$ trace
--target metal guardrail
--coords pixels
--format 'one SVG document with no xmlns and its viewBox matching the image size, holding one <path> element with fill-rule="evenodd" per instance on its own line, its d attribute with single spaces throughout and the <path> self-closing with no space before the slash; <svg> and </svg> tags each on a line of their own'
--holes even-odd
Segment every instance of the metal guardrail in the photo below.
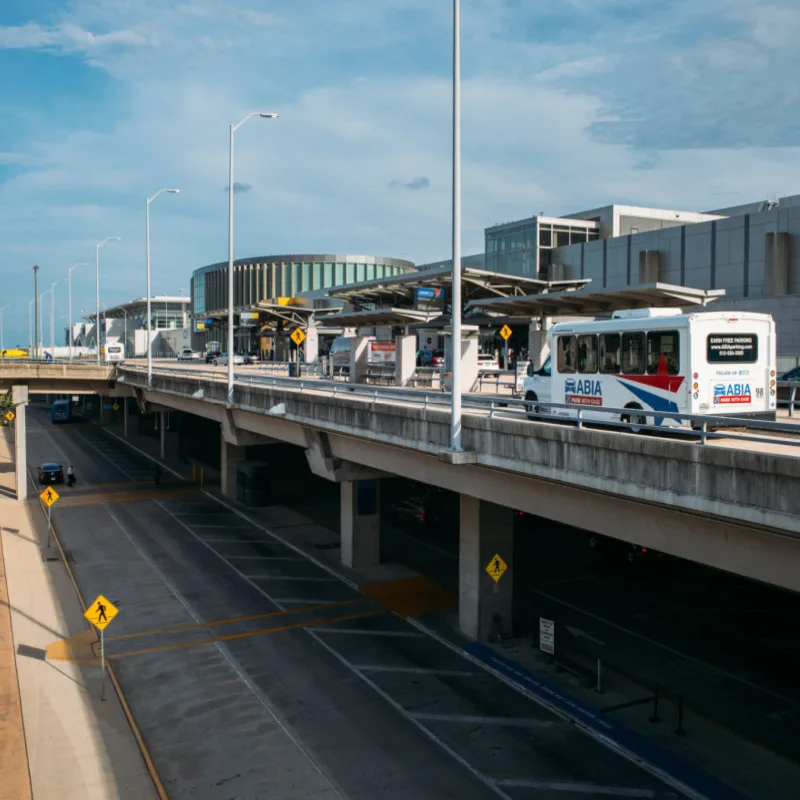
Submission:
<svg viewBox="0 0 800 800">
<path fill-rule="evenodd" d="M 640 409 L 605 407 L 577 407 L 571 404 L 527 401 L 511 397 L 498 398 L 464 393 L 462 400 L 463 409 L 487 413 L 490 419 L 500 415 L 551 423 L 573 423 L 579 430 L 586 425 L 585 413 L 605 413 L 609 418 L 602 421 L 590 420 L 589 424 L 637 433 L 647 431 L 687 438 L 705 445 L 710 439 L 733 439 L 732 433 L 719 433 L 716 428 L 733 428 L 774 434 L 770 436 L 736 432 L 735 440 L 768 444 L 777 444 L 800 447 L 800 427 L 793 424 L 730 416 L 715 416 L 668 412 L 654 412 Z M 236 374 L 235 383 L 242 385 L 260 385 L 326 394 L 330 396 L 358 396 L 374 402 L 379 400 L 412 404 L 424 408 L 450 408 L 450 394 L 441 391 L 349 383 L 331 380 Z M 157 373 L 191 378 L 223 380 L 226 374 L 207 370 L 190 370 L 158 367 Z M 675 420 L 684 424 L 680 427 L 668 427 L 654 424 L 654 418 Z M 541 410 L 570 410 L 576 417 L 558 416 Z M 121 379 L 124 383 L 124 371 L 139 372 L 147 371 L 139 366 L 125 365 Z M 635 417 L 636 421 L 623 422 L 622 417 Z M 782 433 L 788 438 L 775 438 Z M 793 383 L 793 387 L 799 387 L 800 383 Z"/>
</svg>

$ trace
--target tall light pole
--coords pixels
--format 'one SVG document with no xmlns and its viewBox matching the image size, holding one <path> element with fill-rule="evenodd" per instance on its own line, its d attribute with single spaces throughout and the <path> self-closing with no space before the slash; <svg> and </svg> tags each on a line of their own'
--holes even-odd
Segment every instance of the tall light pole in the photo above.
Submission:
<svg viewBox="0 0 800 800">
<path fill-rule="evenodd" d="M 70 363 L 73 359 L 74 341 L 72 319 L 72 304 L 71 281 L 71 275 L 74 269 L 80 266 L 87 265 L 87 262 L 78 262 L 68 269 L 68 301 L 69 309 L 68 313 L 69 335 L 69 355 Z"/>
<path fill-rule="evenodd" d="M 56 285 L 66 279 L 59 279 L 51 284 L 50 292 L 51 294 L 51 318 L 50 322 L 51 330 L 51 349 L 54 358 L 55 356 L 55 305 L 54 290 Z"/>
<path fill-rule="evenodd" d="M 96 332 L 97 362 L 100 365 L 100 350 L 101 338 L 99 314 L 99 252 L 101 247 L 108 241 L 120 241 L 120 237 L 112 237 L 107 237 L 96 245 Z"/>
<path fill-rule="evenodd" d="M 274 113 L 252 112 L 235 125 L 230 124 L 229 178 L 229 237 L 228 260 L 228 390 L 228 402 L 232 404 L 234 397 L 234 367 L 233 363 L 234 345 L 234 286 L 233 263 L 233 232 L 234 210 L 234 137 L 235 131 L 251 118 L 257 116 L 267 119 L 276 119 L 279 115 Z"/>
<path fill-rule="evenodd" d="M 3 340 L 3 313 L 5 309 L 10 307 L 10 303 L 0 307 L 0 355 L 4 349 Z"/>
<path fill-rule="evenodd" d="M 461 118 L 460 99 L 461 87 L 460 64 L 460 0 L 454 0 L 453 49 L 453 114 L 452 195 L 452 263 L 451 321 L 452 375 L 451 404 L 451 438 L 450 449 L 455 452 L 462 451 L 461 440 L 461 351 L 462 347 L 461 304 L 461 133 Z"/>
<path fill-rule="evenodd" d="M 150 215 L 149 211 L 150 205 L 160 194 L 164 193 L 179 194 L 181 189 L 162 189 L 157 192 L 146 200 L 146 251 L 147 315 L 147 353 L 148 375 L 148 385 L 152 385 L 152 344 L 151 321 L 151 267 L 150 244 Z"/>
</svg>

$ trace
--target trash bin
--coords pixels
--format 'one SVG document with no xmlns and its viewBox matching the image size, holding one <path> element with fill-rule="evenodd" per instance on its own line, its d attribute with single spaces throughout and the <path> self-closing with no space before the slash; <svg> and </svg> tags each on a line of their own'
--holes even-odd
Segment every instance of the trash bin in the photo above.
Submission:
<svg viewBox="0 0 800 800">
<path fill-rule="evenodd" d="M 298 377 L 298 371 L 297 369 L 298 365 L 294 362 L 289 362 L 289 377 Z"/>
</svg>

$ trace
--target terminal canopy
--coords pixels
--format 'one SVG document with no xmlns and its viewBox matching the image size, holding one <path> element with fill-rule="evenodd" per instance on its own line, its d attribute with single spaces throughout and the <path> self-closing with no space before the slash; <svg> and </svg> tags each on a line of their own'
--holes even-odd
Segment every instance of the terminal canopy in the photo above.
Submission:
<svg viewBox="0 0 800 800">
<path fill-rule="evenodd" d="M 448 266 L 415 272 L 390 279 L 378 279 L 337 287 L 328 291 L 328 296 L 352 305 L 358 310 L 380 306 L 397 309 L 414 307 L 418 289 L 449 289 L 452 283 L 452 269 Z M 587 284 L 589 279 L 569 280 L 550 282 L 532 278 L 465 267 L 462 271 L 462 299 L 465 304 L 480 299 L 531 295 L 537 292 L 564 291 L 577 289 Z"/>
<path fill-rule="evenodd" d="M 595 316 L 611 314 L 615 311 L 656 307 L 668 307 L 679 308 L 702 307 L 725 295 L 725 289 L 707 290 L 661 283 L 650 283 L 622 289 L 593 291 L 589 288 L 578 291 L 571 291 L 477 300 L 472 302 L 473 307 L 482 311 L 510 316 L 522 316 L 530 318 L 545 316 Z"/>
<path fill-rule="evenodd" d="M 399 327 L 421 325 L 433 319 L 439 315 L 438 311 L 430 312 L 420 311 L 404 308 L 379 308 L 372 310 L 366 310 L 351 312 L 340 312 L 325 317 L 325 326 L 360 327 L 377 327 L 386 326 Z"/>
</svg>

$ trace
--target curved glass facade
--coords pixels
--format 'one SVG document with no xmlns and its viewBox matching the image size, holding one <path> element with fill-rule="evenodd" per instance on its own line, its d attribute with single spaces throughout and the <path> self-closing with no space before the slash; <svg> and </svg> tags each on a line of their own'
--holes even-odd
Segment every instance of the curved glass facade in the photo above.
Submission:
<svg viewBox="0 0 800 800">
<path fill-rule="evenodd" d="M 255 306 L 259 301 L 280 297 L 293 297 L 310 292 L 320 292 L 333 287 L 376 278 L 388 278 L 416 271 L 413 262 L 398 259 L 369 256 L 341 255 L 300 255 L 265 256 L 234 261 L 234 306 L 244 310 Z M 223 262 L 196 269 L 192 277 L 192 312 L 194 316 L 222 312 L 228 308 L 228 263 Z"/>
</svg>

